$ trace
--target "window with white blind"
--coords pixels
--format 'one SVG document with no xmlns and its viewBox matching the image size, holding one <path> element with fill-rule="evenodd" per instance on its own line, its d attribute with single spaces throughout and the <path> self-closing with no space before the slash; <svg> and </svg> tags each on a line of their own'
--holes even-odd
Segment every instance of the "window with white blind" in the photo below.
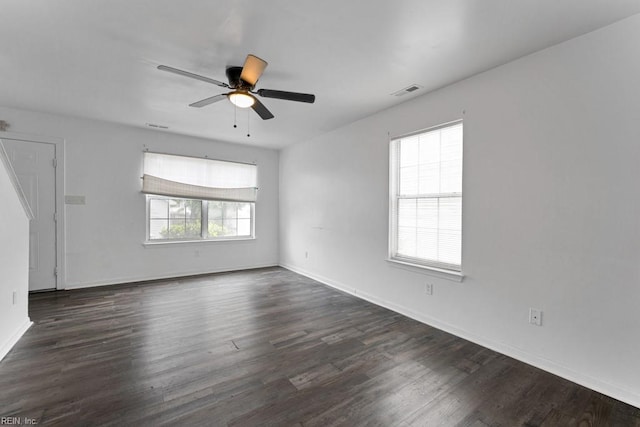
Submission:
<svg viewBox="0 0 640 427">
<path fill-rule="evenodd" d="M 463 125 L 461 121 L 457 121 L 391 140 L 390 153 L 390 260 L 457 273 L 461 272 L 462 214 L 462 189 Z"/>
<path fill-rule="evenodd" d="M 254 237 L 254 223 L 255 203 L 257 196 L 257 165 L 200 158 L 145 152 L 142 183 L 142 192 L 147 195 L 147 240 L 151 242 L 156 241 L 180 241 L 245 239 Z"/>
</svg>

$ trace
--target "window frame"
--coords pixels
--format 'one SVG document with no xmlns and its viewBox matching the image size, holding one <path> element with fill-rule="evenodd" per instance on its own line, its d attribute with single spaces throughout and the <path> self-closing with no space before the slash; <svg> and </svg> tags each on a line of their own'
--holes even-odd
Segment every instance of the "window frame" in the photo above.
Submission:
<svg viewBox="0 0 640 427">
<path fill-rule="evenodd" d="M 206 242 L 234 241 L 251 240 L 255 240 L 255 206 L 256 202 L 243 202 L 219 200 L 192 199 L 183 197 L 146 194 L 145 202 L 146 206 L 145 223 L 146 221 L 146 234 L 145 245 L 176 243 L 186 243 L 193 242 L 197 243 Z M 195 200 L 201 202 L 201 229 L 199 237 L 176 238 L 152 239 L 150 235 L 151 215 L 151 199 L 163 199 L 168 200 L 172 199 L 179 200 Z M 208 236 L 208 224 L 209 220 L 208 213 L 208 206 L 209 202 L 238 203 L 248 203 L 250 206 L 250 235 L 212 237 Z"/>
<path fill-rule="evenodd" d="M 462 118 L 416 131 L 394 137 L 389 139 L 389 232 L 388 261 L 410 267 L 414 267 L 421 271 L 452 280 L 461 281 L 464 276 L 462 272 L 462 255 L 460 259 L 460 264 L 451 264 L 425 258 L 413 257 L 398 254 L 399 229 L 398 225 L 399 199 L 414 199 L 419 200 L 424 199 L 439 200 L 458 196 L 462 205 L 463 197 L 462 187 L 460 193 L 448 193 L 416 194 L 409 196 L 400 194 L 400 163 L 399 140 L 463 124 L 462 148 L 464 153 L 464 127 Z M 464 154 L 463 155 L 463 165 L 460 172 L 462 181 L 464 176 Z M 460 250 L 462 254 L 462 237 L 463 231 L 461 222 Z"/>
</svg>

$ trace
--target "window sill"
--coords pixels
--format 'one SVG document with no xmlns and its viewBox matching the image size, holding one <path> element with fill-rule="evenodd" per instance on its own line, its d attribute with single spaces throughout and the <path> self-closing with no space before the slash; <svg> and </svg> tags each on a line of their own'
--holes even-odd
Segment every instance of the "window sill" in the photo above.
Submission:
<svg viewBox="0 0 640 427">
<path fill-rule="evenodd" d="M 249 243 L 255 241 L 255 237 L 250 237 L 244 238 L 212 239 L 186 240 L 168 240 L 146 241 L 141 244 L 145 247 L 163 247 L 179 245 L 199 245 L 204 244 L 227 243 L 231 242 L 244 243 Z"/>
<path fill-rule="evenodd" d="M 465 276 L 460 272 L 442 269 L 437 268 L 413 263 L 396 259 L 388 258 L 387 261 L 394 264 L 401 268 L 406 268 L 413 271 L 437 277 L 457 282 L 462 282 Z"/>
</svg>

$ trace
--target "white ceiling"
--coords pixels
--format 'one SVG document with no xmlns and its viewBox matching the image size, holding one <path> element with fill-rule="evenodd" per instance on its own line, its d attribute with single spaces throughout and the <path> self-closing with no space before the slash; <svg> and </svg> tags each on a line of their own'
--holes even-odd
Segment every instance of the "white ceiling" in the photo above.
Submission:
<svg viewBox="0 0 640 427">
<path fill-rule="evenodd" d="M 640 0 L 329 0 L 318 1 L 168 0 L 2 0 L 0 18 L 0 105 L 97 119 L 143 127 L 148 123 L 169 126 L 171 132 L 274 148 L 279 148 L 310 138 L 399 103 L 522 56 L 601 27 L 640 12 Z M 315 105 L 261 98 L 276 118 L 264 122 L 251 110 L 238 110 L 238 129 L 233 128 L 234 108 L 227 100 L 200 109 L 188 107 L 190 103 L 227 91 L 217 86 L 156 70 L 160 63 L 224 81 L 226 65 L 241 65 L 249 52 L 270 62 L 257 87 L 316 94 Z M 414 83 L 424 89 L 399 98 L 390 94 Z M 247 117 L 250 121 L 251 137 L 246 137 Z"/>
</svg>

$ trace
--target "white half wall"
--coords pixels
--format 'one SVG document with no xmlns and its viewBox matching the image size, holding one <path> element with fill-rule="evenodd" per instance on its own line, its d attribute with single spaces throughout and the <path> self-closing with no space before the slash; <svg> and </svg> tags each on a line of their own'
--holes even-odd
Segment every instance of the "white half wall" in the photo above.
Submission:
<svg viewBox="0 0 640 427">
<path fill-rule="evenodd" d="M 28 314 L 29 232 L 29 217 L 16 190 L 17 180 L 12 170 L 8 170 L 4 163 L 9 161 L 4 155 L 4 148 L 0 145 L 0 169 L 0 199 L 3 203 L 0 207 L 0 259 L 0 361 L 7 354 L 31 324 Z"/>
<path fill-rule="evenodd" d="M 0 107 L 0 117 L 10 123 L 12 133 L 34 134 L 64 139 L 65 195 L 85 196 L 85 205 L 65 205 L 65 282 L 60 287 L 66 289 L 204 273 L 278 265 L 278 151 L 177 135 L 166 132 L 116 125 L 104 122 Z M 141 192 L 142 154 L 144 150 L 243 162 L 255 162 L 258 166 L 259 195 L 256 205 L 256 239 L 247 241 L 205 242 L 143 246 L 146 237 L 145 212 L 145 197 Z"/>
<path fill-rule="evenodd" d="M 636 16 L 407 102 L 324 135 L 282 150 L 280 158 L 280 262 L 286 267 L 560 375 L 631 404 L 640 407 L 640 338 L 640 138 L 640 16 Z M 388 138 L 461 118 L 464 122 L 463 283 L 458 283 L 386 261 L 388 244 Z M 529 307 L 543 309 L 543 327 L 528 324 Z M 426 283 L 434 284 L 433 296 L 423 293 Z"/>
</svg>

